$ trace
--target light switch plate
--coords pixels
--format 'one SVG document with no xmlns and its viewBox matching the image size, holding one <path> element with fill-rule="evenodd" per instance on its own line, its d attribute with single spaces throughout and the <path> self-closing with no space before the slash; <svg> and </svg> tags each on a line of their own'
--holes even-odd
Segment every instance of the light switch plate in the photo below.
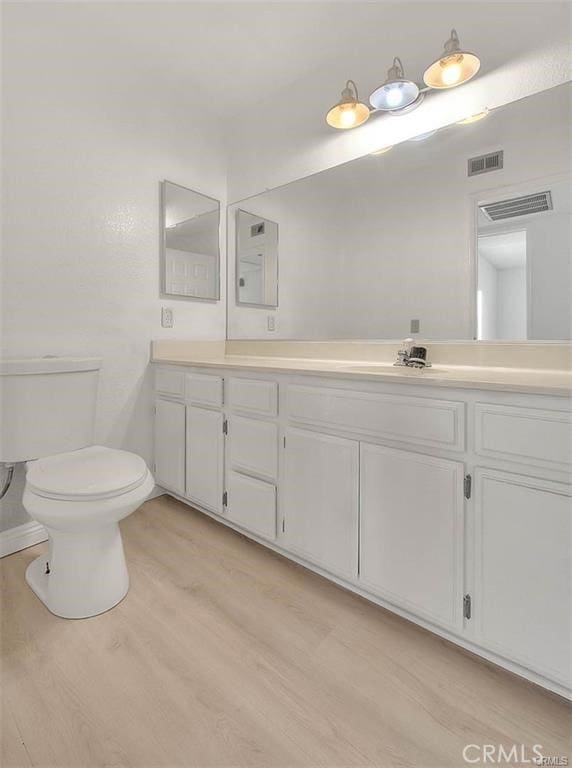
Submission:
<svg viewBox="0 0 572 768">
<path fill-rule="evenodd" d="M 267 330 L 270 332 L 274 332 L 276 329 L 276 324 L 275 317 L 272 315 L 268 315 L 267 318 Z"/>
<path fill-rule="evenodd" d="M 411 319 L 410 326 L 410 333 L 419 333 L 420 329 L 420 320 L 418 319 Z"/>
</svg>

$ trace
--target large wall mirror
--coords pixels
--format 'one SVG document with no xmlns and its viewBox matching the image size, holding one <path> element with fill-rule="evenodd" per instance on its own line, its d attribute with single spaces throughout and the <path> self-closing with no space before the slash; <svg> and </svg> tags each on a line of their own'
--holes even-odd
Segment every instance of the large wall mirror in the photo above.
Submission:
<svg viewBox="0 0 572 768">
<path fill-rule="evenodd" d="M 162 293 L 166 295 L 206 300 L 218 300 L 220 296 L 219 281 L 220 253 L 219 246 L 220 204 L 218 200 L 212 198 L 168 181 L 164 181 L 161 186 L 161 204 L 162 244 L 161 265 Z"/>
<path fill-rule="evenodd" d="M 253 211 L 259 219 L 276 222 L 280 231 L 280 305 L 274 313 L 274 338 L 373 339 L 401 339 L 418 326 L 421 339 L 555 340 L 572 338 L 571 177 L 570 129 L 572 86 L 569 82 L 490 112 L 486 118 L 469 124 L 457 124 L 401 144 L 382 154 L 369 155 L 229 206 L 229 338 L 259 338 L 267 336 L 267 313 L 242 305 L 235 248 L 236 210 Z"/>
</svg>

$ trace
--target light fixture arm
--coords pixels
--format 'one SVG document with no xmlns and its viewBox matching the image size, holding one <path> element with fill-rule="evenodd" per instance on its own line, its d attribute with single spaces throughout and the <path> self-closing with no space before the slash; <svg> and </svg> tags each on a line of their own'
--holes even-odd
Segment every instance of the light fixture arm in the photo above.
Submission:
<svg viewBox="0 0 572 768">
<path fill-rule="evenodd" d="M 359 98 L 358 91 L 356 83 L 353 80 L 349 79 L 346 81 L 346 85 L 342 92 L 342 102 L 348 102 L 353 101 L 358 102 Z"/>
<path fill-rule="evenodd" d="M 445 42 L 444 49 L 444 54 L 451 54 L 456 52 L 460 50 L 460 43 L 457 31 L 453 28 L 451 31 L 450 38 Z"/>
<path fill-rule="evenodd" d="M 392 67 L 388 71 L 387 81 L 390 81 L 404 78 L 404 70 L 403 65 L 399 57 L 394 57 Z"/>
</svg>

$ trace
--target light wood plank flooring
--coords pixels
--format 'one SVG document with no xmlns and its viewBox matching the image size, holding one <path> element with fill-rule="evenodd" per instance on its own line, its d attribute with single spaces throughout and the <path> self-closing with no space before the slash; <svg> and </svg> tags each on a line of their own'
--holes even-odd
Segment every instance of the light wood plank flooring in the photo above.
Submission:
<svg viewBox="0 0 572 768">
<path fill-rule="evenodd" d="M 2 586 L 2 763 L 3 767 L 207 767 L 387 766 L 437 768 L 466 765 L 461 754 L 465 744 L 543 744 L 545 755 L 571 755 L 571 709 L 565 702 L 480 660 L 257 545 L 167 496 L 148 502 L 122 524 L 132 586 L 126 599 L 109 613 L 88 620 L 66 621 L 51 615 L 24 584 L 24 570 L 44 544 L 1 560 Z"/>
</svg>

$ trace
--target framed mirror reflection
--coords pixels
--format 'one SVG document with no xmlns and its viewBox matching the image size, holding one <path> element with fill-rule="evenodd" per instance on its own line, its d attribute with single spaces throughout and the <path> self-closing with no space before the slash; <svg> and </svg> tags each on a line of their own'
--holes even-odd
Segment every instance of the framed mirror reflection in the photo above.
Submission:
<svg viewBox="0 0 572 768">
<path fill-rule="evenodd" d="M 560 340 L 572 338 L 572 244 L 570 118 L 572 111 L 572 84 L 566 83 L 482 114 L 482 120 L 455 124 L 397 145 L 387 151 L 371 154 L 240 201 L 228 208 L 229 229 L 234 226 L 238 210 L 255 212 L 257 217 L 277 223 L 280 231 L 280 301 L 273 339 L 402 339 L 413 333 L 425 340 Z M 229 338 L 266 338 L 268 318 L 243 302 L 240 259 L 234 249 L 241 239 L 229 236 Z M 381 137 L 384 120 L 402 119 L 390 116 L 379 119 Z"/>
<path fill-rule="evenodd" d="M 236 304 L 273 308 L 278 307 L 278 225 L 274 222 L 238 208 L 236 215 Z"/>
<path fill-rule="evenodd" d="M 220 297 L 220 247 L 219 243 L 220 223 L 220 201 L 169 181 L 162 181 L 161 189 L 161 290 L 164 295 L 182 297 L 191 299 L 217 301 Z"/>
</svg>

